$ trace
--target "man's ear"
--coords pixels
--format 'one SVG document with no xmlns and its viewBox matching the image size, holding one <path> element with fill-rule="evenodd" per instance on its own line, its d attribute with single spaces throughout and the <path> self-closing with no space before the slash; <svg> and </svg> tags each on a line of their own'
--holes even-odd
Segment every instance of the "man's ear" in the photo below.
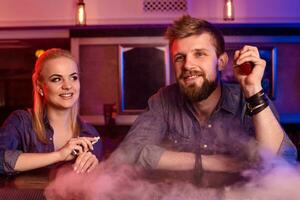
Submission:
<svg viewBox="0 0 300 200">
<path fill-rule="evenodd" d="M 225 52 L 219 56 L 218 61 L 218 70 L 220 71 L 224 70 L 228 62 L 228 54 Z"/>
</svg>

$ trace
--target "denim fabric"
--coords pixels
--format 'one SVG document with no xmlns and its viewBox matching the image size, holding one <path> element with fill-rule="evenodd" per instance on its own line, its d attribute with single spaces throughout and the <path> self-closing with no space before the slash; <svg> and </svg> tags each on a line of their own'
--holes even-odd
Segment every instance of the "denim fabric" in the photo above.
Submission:
<svg viewBox="0 0 300 200">
<path fill-rule="evenodd" d="M 22 152 L 31 153 L 54 152 L 53 134 L 53 130 L 46 116 L 44 117 L 44 121 L 46 129 L 46 135 L 49 142 L 46 145 L 38 140 L 35 132 L 32 125 L 32 116 L 29 111 L 21 110 L 17 110 L 12 113 L 6 120 L 0 129 L 0 174 L 10 174 L 17 173 L 13 170 L 18 157 Z M 79 120 L 80 129 L 80 136 L 85 136 L 92 137 L 99 136 L 99 134 L 95 128 Z M 102 154 L 102 141 L 98 141 L 94 146 L 93 152 L 100 161 Z"/>
<path fill-rule="evenodd" d="M 135 122 L 124 140 L 116 151 L 112 155 L 111 159 L 112 163 L 119 164 L 125 163 L 130 164 L 137 163 L 147 168 L 156 168 L 159 160 L 164 151 L 171 150 L 185 152 L 195 152 L 200 150 L 202 154 L 225 154 L 232 155 L 241 159 L 250 159 L 253 154 L 252 150 L 256 145 L 254 128 L 251 117 L 245 114 L 245 101 L 240 86 L 236 84 L 228 84 L 222 83 L 222 93 L 221 98 L 215 110 L 207 122 L 203 123 L 197 120 L 196 113 L 192 106 L 181 94 L 178 85 L 174 84 L 162 89 L 149 99 L 147 111 L 140 115 Z M 295 147 L 286 135 L 279 151 L 280 154 L 289 160 L 295 160 L 297 155 Z M 275 111 L 271 101 L 270 108 Z"/>
</svg>

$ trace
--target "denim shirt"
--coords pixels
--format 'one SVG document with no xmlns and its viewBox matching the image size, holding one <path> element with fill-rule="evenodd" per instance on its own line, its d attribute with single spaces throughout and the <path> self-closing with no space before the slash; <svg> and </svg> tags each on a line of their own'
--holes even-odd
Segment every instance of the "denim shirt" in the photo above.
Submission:
<svg viewBox="0 0 300 200">
<path fill-rule="evenodd" d="M 21 153 L 42 153 L 51 152 L 55 151 L 54 147 L 53 138 L 54 131 L 50 124 L 46 115 L 45 114 L 44 120 L 46 131 L 46 136 L 48 140 L 48 144 L 45 144 L 38 140 L 36 133 L 33 128 L 32 123 L 32 116 L 29 111 L 21 110 L 17 110 L 12 113 L 6 120 L 0 130 L 0 174 L 12 174 L 17 173 L 14 169 L 16 162 L 18 158 Z M 83 122 L 79 118 L 80 132 L 80 136 L 95 137 L 100 135 L 95 128 Z M 102 155 L 102 141 L 98 141 L 94 146 L 93 154 L 100 160 Z"/>
<path fill-rule="evenodd" d="M 112 163 L 119 164 L 139 164 L 146 168 L 156 169 L 161 156 L 166 150 L 170 150 L 182 152 L 195 152 L 199 151 L 203 154 L 225 154 L 232 155 L 240 159 L 251 159 L 251 149 L 255 149 L 256 144 L 254 126 L 251 117 L 245 114 L 246 109 L 245 102 L 240 86 L 236 84 L 227 84 L 223 83 L 221 97 L 219 103 L 207 122 L 203 123 L 197 120 L 196 113 L 190 102 L 185 99 L 181 94 L 178 85 L 174 84 L 167 87 L 163 88 L 150 98 L 148 102 L 148 109 L 137 118 L 124 140 L 116 151 L 112 154 L 111 159 Z M 289 160 L 294 161 L 297 156 L 296 148 L 285 133 L 285 135 L 278 154 Z M 270 106 L 273 112 L 276 111 L 270 101 Z"/>
</svg>

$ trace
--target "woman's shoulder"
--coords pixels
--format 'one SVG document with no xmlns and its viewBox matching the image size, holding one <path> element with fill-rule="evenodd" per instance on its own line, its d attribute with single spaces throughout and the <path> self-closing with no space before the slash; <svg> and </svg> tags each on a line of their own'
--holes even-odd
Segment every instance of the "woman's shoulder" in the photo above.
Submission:
<svg viewBox="0 0 300 200">
<path fill-rule="evenodd" d="M 11 113 L 6 120 L 7 122 L 7 120 L 10 121 L 25 121 L 23 120 L 29 121 L 27 120 L 31 121 L 32 119 L 32 115 L 30 110 L 29 109 L 27 110 L 16 110 Z"/>
<path fill-rule="evenodd" d="M 80 135 L 91 136 L 99 136 L 99 133 L 96 128 L 92 125 L 86 122 L 81 119 L 79 119 L 80 131 Z"/>
<path fill-rule="evenodd" d="M 15 110 L 8 116 L 4 122 L 1 127 L 3 128 L 8 127 L 13 127 L 23 129 L 32 125 L 32 116 L 30 111 L 28 110 Z"/>
</svg>

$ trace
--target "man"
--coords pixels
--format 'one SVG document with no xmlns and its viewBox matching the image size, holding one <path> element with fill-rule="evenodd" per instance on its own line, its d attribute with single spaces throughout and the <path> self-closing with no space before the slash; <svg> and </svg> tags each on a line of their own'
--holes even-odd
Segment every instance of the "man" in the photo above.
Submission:
<svg viewBox="0 0 300 200">
<path fill-rule="evenodd" d="M 225 51 L 224 39 L 221 33 L 211 24 L 205 21 L 187 16 L 183 16 L 172 24 L 167 30 L 166 35 L 170 42 L 171 56 L 177 82 L 160 90 L 149 99 L 147 111 L 140 115 L 133 125 L 125 139 L 111 157 L 111 161 L 118 164 L 138 164 L 146 168 L 179 171 L 193 170 L 197 173 L 203 175 L 203 172 L 239 172 L 250 165 L 253 160 L 257 160 L 257 155 L 253 148 L 260 147 L 275 155 L 282 155 L 288 160 L 295 160 L 297 155 L 294 146 L 285 133 L 274 114 L 272 104 L 263 92 L 261 82 L 266 64 L 259 56 L 258 48 L 251 46 L 246 46 L 235 52 L 234 60 L 234 74 L 239 84 L 226 84 L 221 82 L 219 74 L 226 66 L 228 57 Z M 252 62 L 255 66 L 249 75 L 243 75 L 239 66 L 246 62 Z"/>
</svg>

